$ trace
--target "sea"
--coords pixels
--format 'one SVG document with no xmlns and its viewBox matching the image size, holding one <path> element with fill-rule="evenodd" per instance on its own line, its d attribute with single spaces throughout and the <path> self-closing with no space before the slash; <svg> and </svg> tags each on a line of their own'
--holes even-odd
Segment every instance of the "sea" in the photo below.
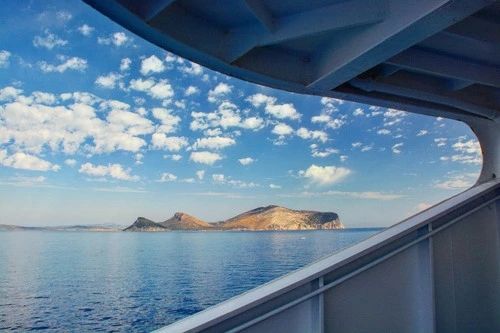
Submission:
<svg viewBox="0 0 500 333">
<path fill-rule="evenodd" d="M 235 232 L 173 232 L 151 233 L 31 231 L 0 231 L 0 331 L 24 332 L 29 331 L 66 332 L 149 332 L 169 324 L 305 266 L 375 233 L 381 229 L 346 229 L 342 230 Z"/>
</svg>

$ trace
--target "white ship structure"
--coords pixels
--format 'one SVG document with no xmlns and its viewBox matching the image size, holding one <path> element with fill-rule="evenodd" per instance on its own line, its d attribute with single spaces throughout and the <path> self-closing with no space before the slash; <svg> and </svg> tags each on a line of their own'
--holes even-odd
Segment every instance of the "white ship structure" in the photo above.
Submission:
<svg viewBox="0 0 500 333">
<path fill-rule="evenodd" d="M 483 168 L 477 183 L 470 189 L 393 226 L 359 243 L 302 269 L 159 330 L 163 332 L 449 332 L 500 332 L 500 190 L 498 178 L 500 172 L 500 2 L 492 0 L 133 0 L 84 0 L 94 8 L 139 36 L 165 49 L 202 65 L 229 75 L 259 84 L 294 92 L 331 97 L 439 117 L 452 118 L 468 124 L 477 135 L 483 154 Z"/>
</svg>

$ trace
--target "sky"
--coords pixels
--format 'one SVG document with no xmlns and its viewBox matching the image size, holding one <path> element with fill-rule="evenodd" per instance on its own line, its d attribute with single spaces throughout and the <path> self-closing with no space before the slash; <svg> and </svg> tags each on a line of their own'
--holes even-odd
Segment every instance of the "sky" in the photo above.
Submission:
<svg viewBox="0 0 500 333">
<path fill-rule="evenodd" d="M 79 1 L 26 1 L 6 0 L 0 13 L 0 223 L 31 226 L 115 223 L 128 226 L 139 216 L 162 222 L 179 210 L 209 222 L 221 221 L 253 208 L 274 204 L 297 209 L 337 212 L 346 227 L 389 226 L 460 192 L 473 185 L 481 169 L 481 149 L 472 131 L 464 123 L 334 99 L 289 93 L 249 83 L 223 75 L 186 60 L 146 42 Z"/>
</svg>

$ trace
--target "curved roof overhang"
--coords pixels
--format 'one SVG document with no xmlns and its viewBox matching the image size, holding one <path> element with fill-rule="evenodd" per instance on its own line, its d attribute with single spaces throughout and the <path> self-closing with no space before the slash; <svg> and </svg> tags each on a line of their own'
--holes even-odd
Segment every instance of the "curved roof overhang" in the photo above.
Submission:
<svg viewBox="0 0 500 333">
<path fill-rule="evenodd" d="M 368 104 L 399 108 L 412 112 L 457 119 L 469 122 L 479 119 L 497 120 L 500 115 L 500 2 L 492 0 L 236 0 L 83 0 L 94 8 L 139 36 L 169 51 L 214 70 L 255 83 L 294 92 L 339 98 Z"/>
</svg>

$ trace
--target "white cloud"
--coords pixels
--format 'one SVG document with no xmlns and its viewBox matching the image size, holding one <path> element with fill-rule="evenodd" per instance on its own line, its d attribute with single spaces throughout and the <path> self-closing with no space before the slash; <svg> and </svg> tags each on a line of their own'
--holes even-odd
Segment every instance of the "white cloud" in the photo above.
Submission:
<svg viewBox="0 0 500 333">
<path fill-rule="evenodd" d="M 166 159 L 170 158 L 171 159 L 174 161 L 178 161 L 182 159 L 182 155 L 177 154 L 173 154 L 171 155 L 164 155 L 163 157 Z"/>
<path fill-rule="evenodd" d="M 118 47 L 122 46 L 126 46 L 130 44 L 131 44 L 131 39 L 123 32 L 117 32 L 107 37 L 98 37 L 98 44 L 104 45 L 108 45 L 112 44 Z"/>
<path fill-rule="evenodd" d="M 205 175 L 205 171 L 204 170 L 200 170 L 196 172 L 196 176 L 197 176 L 199 180 L 203 180 Z"/>
<path fill-rule="evenodd" d="M 85 174 L 98 177 L 109 176 L 115 179 L 133 181 L 137 181 L 141 178 L 138 176 L 134 176 L 130 175 L 130 169 L 124 169 L 122 165 L 118 164 L 99 165 L 95 165 L 95 166 L 91 163 L 85 163 L 80 166 L 79 172 Z"/>
<path fill-rule="evenodd" d="M 152 112 L 154 117 L 158 119 L 162 122 L 162 125 L 157 129 L 156 133 L 173 133 L 177 131 L 178 126 L 181 121 L 181 117 L 171 114 L 172 111 L 164 108 L 153 108 Z"/>
<path fill-rule="evenodd" d="M 13 100 L 17 98 L 23 91 L 20 89 L 15 88 L 10 86 L 0 89 L 0 101 L 4 101 Z"/>
<path fill-rule="evenodd" d="M 264 127 L 264 121 L 262 118 L 258 117 L 250 117 L 245 119 L 244 119 L 240 126 L 245 129 L 258 130 Z"/>
<path fill-rule="evenodd" d="M 108 73 L 110 74 L 100 76 L 95 80 L 95 84 L 103 88 L 110 89 L 116 88 L 115 87 L 116 83 L 122 78 L 122 75 L 115 73 Z"/>
<path fill-rule="evenodd" d="M 461 137 L 456 143 L 452 145 L 453 150 L 457 153 L 450 157 L 444 156 L 441 157 L 441 160 L 448 160 L 451 158 L 452 162 L 457 162 L 463 164 L 473 164 L 480 165 L 482 162 L 482 154 L 480 146 L 478 140 L 471 140 L 465 141 L 465 137 Z M 445 143 L 445 141 L 436 141 L 436 138 L 434 142 L 439 142 L 438 145 Z"/>
<path fill-rule="evenodd" d="M 196 163 L 198 163 L 212 165 L 216 162 L 222 159 L 222 156 L 217 153 L 210 152 L 206 151 L 201 151 L 203 152 L 192 152 L 189 159 Z"/>
<path fill-rule="evenodd" d="M 57 102 L 57 98 L 54 94 L 42 92 L 40 91 L 36 91 L 31 94 L 31 98 L 32 98 L 34 103 L 39 104 L 53 105 Z"/>
<path fill-rule="evenodd" d="M 227 137 L 213 136 L 215 137 L 200 138 L 199 137 L 193 145 L 193 149 L 210 149 L 219 150 L 236 144 L 236 141 L 234 139 Z"/>
<path fill-rule="evenodd" d="M 275 104 L 277 99 L 273 97 L 258 93 L 250 96 L 245 100 L 250 102 L 253 106 L 257 108 L 264 104 L 264 109 L 266 113 L 271 115 L 276 118 L 281 119 L 288 119 L 297 120 L 301 118 L 301 114 L 297 112 L 295 108 L 292 103 L 280 104 Z"/>
<path fill-rule="evenodd" d="M 273 184 L 271 184 L 268 186 L 272 189 L 280 189 L 281 187 L 281 186 Z"/>
<path fill-rule="evenodd" d="M 154 133 L 152 137 L 152 143 L 154 148 L 163 149 L 169 151 L 178 151 L 187 146 L 189 141 L 184 137 L 175 137 L 177 136 L 168 137 L 163 133 Z"/>
<path fill-rule="evenodd" d="M 76 165 L 77 161 L 73 159 L 67 159 L 63 162 L 67 165 L 71 167 L 74 167 Z"/>
<path fill-rule="evenodd" d="M 5 68 L 9 66 L 9 59 L 11 55 L 10 51 L 2 50 L 0 52 L 0 68 Z"/>
<path fill-rule="evenodd" d="M 58 11 L 56 14 L 56 18 L 60 21 L 66 22 L 72 19 L 72 14 L 68 12 L 64 11 Z"/>
<path fill-rule="evenodd" d="M 324 114 L 322 114 L 318 116 L 314 116 L 311 118 L 311 122 L 314 123 L 328 123 L 332 119 L 330 115 Z"/>
<path fill-rule="evenodd" d="M 477 179 L 478 175 L 476 174 L 464 174 L 460 175 L 450 176 L 448 180 L 440 181 L 435 183 L 433 187 L 438 189 L 451 190 L 463 190 L 472 187 Z"/>
<path fill-rule="evenodd" d="M 120 64 L 120 71 L 125 71 L 129 69 L 130 69 L 131 62 L 132 62 L 130 58 L 122 58 Z"/>
<path fill-rule="evenodd" d="M 200 89 L 195 86 L 191 86 L 193 85 L 187 87 L 184 93 L 185 96 L 190 96 L 196 94 L 197 94 L 201 91 L 198 90 Z"/>
<path fill-rule="evenodd" d="M 77 28 L 77 29 L 82 35 L 86 36 L 90 36 L 95 29 L 95 28 L 92 27 L 86 24 L 83 24 L 83 25 Z"/>
<path fill-rule="evenodd" d="M 437 145 L 438 147 L 442 147 L 446 146 L 446 143 L 448 139 L 446 138 L 435 138 L 434 141 Z"/>
<path fill-rule="evenodd" d="M 391 131 L 386 129 L 380 129 L 382 130 L 378 130 L 377 133 L 377 134 L 382 135 L 390 135 L 391 133 Z"/>
<path fill-rule="evenodd" d="M 391 149 L 392 149 L 393 153 L 400 154 L 401 152 L 401 147 L 405 144 L 403 143 L 398 143 L 394 145 L 393 145 Z"/>
<path fill-rule="evenodd" d="M 130 81 L 130 88 L 134 90 L 144 92 L 154 99 L 169 99 L 174 96 L 174 92 L 173 87 L 169 84 L 168 80 L 164 79 L 160 80 L 157 82 L 152 78 L 148 78 L 147 80 L 139 79 L 134 79 Z"/>
<path fill-rule="evenodd" d="M 350 174 L 351 170 L 342 167 L 330 166 L 324 166 L 324 167 L 313 164 L 306 170 L 299 170 L 299 176 L 310 179 L 314 183 L 321 185 L 329 185 L 337 183 Z"/>
<path fill-rule="evenodd" d="M 288 125 L 283 123 L 279 123 L 273 128 L 272 133 L 277 135 L 281 137 L 283 137 L 287 135 L 291 135 L 294 131 L 293 128 Z"/>
<path fill-rule="evenodd" d="M 361 116 L 365 115 L 364 111 L 362 110 L 364 109 L 358 108 L 353 112 L 354 117 L 355 116 Z"/>
<path fill-rule="evenodd" d="M 339 153 L 339 149 L 327 148 L 322 151 L 319 150 L 317 145 L 316 144 L 312 144 L 314 145 L 311 145 L 312 157 L 318 157 L 322 158 L 327 157 L 333 154 L 337 154 Z"/>
<path fill-rule="evenodd" d="M 427 203 L 419 203 L 413 208 L 413 212 L 417 212 L 417 213 L 425 210 L 431 207 L 432 207 L 432 205 Z"/>
<path fill-rule="evenodd" d="M 182 73 L 195 76 L 199 76 L 203 74 L 203 67 L 195 63 L 191 62 L 189 62 L 189 66 L 185 65 L 178 68 Z"/>
<path fill-rule="evenodd" d="M 297 136 L 298 136 L 304 139 L 315 139 L 320 141 L 324 143 L 328 141 L 328 134 L 322 131 L 313 130 L 309 130 L 303 127 L 300 127 L 296 132 Z"/>
<path fill-rule="evenodd" d="M 428 134 L 429 132 L 426 130 L 420 130 L 418 134 L 416 135 L 419 136 L 423 136 Z"/>
<path fill-rule="evenodd" d="M 9 156 L 6 150 L 0 150 L 0 164 L 9 167 L 17 169 L 29 170 L 34 171 L 58 171 L 60 168 L 60 166 L 41 159 L 33 155 L 26 154 L 21 152 L 17 152 Z"/>
<path fill-rule="evenodd" d="M 219 183 L 220 184 L 225 182 L 225 175 L 223 174 L 212 174 L 212 179 L 215 183 Z"/>
<path fill-rule="evenodd" d="M 177 176 L 174 175 L 170 173 L 162 173 L 161 177 L 159 181 L 160 182 L 173 182 L 177 180 Z"/>
<path fill-rule="evenodd" d="M 43 72 L 47 73 L 52 72 L 57 72 L 62 73 L 68 70 L 74 70 L 83 72 L 88 66 L 87 64 L 87 60 L 78 57 L 74 57 L 68 58 L 64 56 L 58 56 L 58 60 L 61 61 L 59 65 L 48 64 L 48 63 L 43 61 L 39 63 L 40 68 Z"/>
<path fill-rule="evenodd" d="M 142 75 L 147 75 L 151 73 L 160 73 L 164 71 L 166 69 L 162 61 L 154 55 L 153 55 L 148 58 L 143 59 L 141 63 L 141 67 L 140 71 Z"/>
<path fill-rule="evenodd" d="M 343 162 L 347 161 L 348 157 L 349 156 L 343 155 L 340 156 L 340 161 Z"/>
<path fill-rule="evenodd" d="M 237 160 L 243 165 L 248 165 L 253 163 L 256 161 L 252 158 L 248 157 L 244 158 Z"/>
<path fill-rule="evenodd" d="M 51 33 L 47 30 L 45 30 L 43 36 L 35 36 L 33 40 L 33 45 L 36 47 L 43 47 L 49 50 L 51 50 L 55 47 L 67 45 L 68 41 L 60 38 L 54 34 Z"/>
<path fill-rule="evenodd" d="M 221 101 L 221 99 L 225 97 L 231 92 L 233 87 L 225 83 L 221 82 L 215 88 L 210 90 L 208 94 L 208 101 L 212 103 L 215 103 Z"/>
<path fill-rule="evenodd" d="M 371 191 L 363 192 L 356 192 L 334 191 L 327 191 L 325 192 L 304 192 L 297 194 L 285 194 L 280 196 L 287 197 L 312 198 L 318 197 L 320 198 L 330 196 L 345 198 L 357 199 L 380 200 L 385 201 L 390 200 L 394 200 L 399 199 L 404 197 L 404 195 L 394 194 L 388 194 L 380 192 L 369 192 Z"/>
</svg>

